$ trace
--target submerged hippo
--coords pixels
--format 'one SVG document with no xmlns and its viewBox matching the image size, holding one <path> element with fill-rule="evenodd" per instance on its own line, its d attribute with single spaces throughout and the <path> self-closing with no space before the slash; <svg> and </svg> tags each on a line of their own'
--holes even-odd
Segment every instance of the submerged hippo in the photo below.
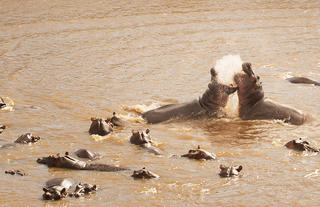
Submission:
<svg viewBox="0 0 320 207">
<path fill-rule="evenodd" d="M 298 139 L 289 141 L 289 142 L 285 144 L 286 147 L 290 149 L 293 149 L 299 151 L 304 151 L 315 152 L 319 152 L 319 149 L 317 149 L 313 147 L 310 146 L 309 142 L 305 141 L 304 141 L 300 138 Z"/>
<path fill-rule="evenodd" d="M 181 156 L 182 157 L 186 157 L 190 159 L 203 160 L 213 160 L 217 159 L 215 154 L 214 154 L 202 149 L 201 150 L 199 145 L 197 149 L 193 149 L 189 150 L 189 152 L 188 153 Z"/>
<path fill-rule="evenodd" d="M 17 175 L 24 176 L 27 174 L 21 170 L 8 170 L 4 172 L 6 173 L 4 174 Z"/>
<path fill-rule="evenodd" d="M 7 126 L 5 126 L 1 124 L 0 125 L 0 135 L 6 127 Z"/>
<path fill-rule="evenodd" d="M 208 85 L 208 88 L 200 98 L 189 102 L 176 104 L 171 104 L 160 107 L 146 112 L 141 115 L 147 122 L 152 124 L 161 122 L 166 121 L 170 119 L 177 118 L 206 117 L 216 117 L 222 112 L 222 108 L 226 106 L 228 100 L 228 96 L 236 91 L 238 89 L 235 87 L 225 85 L 217 82 L 217 73 L 213 67 L 211 70 L 211 81 Z"/>
<path fill-rule="evenodd" d="M 264 92 L 260 80 L 259 76 L 256 76 L 251 68 L 251 63 L 242 63 L 242 72 L 238 73 L 234 76 L 234 80 L 238 87 L 239 111 L 239 115 L 241 119 L 246 120 L 268 120 L 272 119 L 277 120 L 282 120 L 285 122 L 296 125 L 300 125 L 304 123 L 306 119 L 305 115 L 295 109 L 264 99 Z"/>
<path fill-rule="evenodd" d="M 89 132 L 90 135 L 95 134 L 102 136 L 103 136 L 107 135 L 113 131 L 113 124 L 109 121 L 107 121 L 101 118 L 96 118 L 92 117 L 91 120 L 92 122 L 90 127 Z"/>
<path fill-rule="evenodd" d="M 70 156 L 68 152 L 66 152 L 65 156 L 60 156 L 58 153 L 56 156 L 52 155 L 47 156 L 49 157 L 38 158 L 37 161 L 38 163 L 47 165 L 49 167 L 65 168 L 79 170 L 91 170 L 109 172 L 114 172 L 118 171 L 129 170 L 128 168 L 124 168 L 108 165 L 107 164 L 89 163 L 79 160 Z"/>
<path fill-rule="evenodd" d="M 54 178 L 52 179 L 47 181 L 44 188 L 43 189 L 44 192 L 42 196 L 44 200 L 59 200 L 68 196 L 70 197 L 74 196 L 75 197 L 80 197 L 84 195 L 84 194 L 88 194 L 97 190 L 97 186 L 96 185 L 86 184 L 82 184 L 80 183 L 76 185 L 76 181 L 70 178 Z M 70 192 L 71 188 L 72 189 L 75 188 L 73 192 Z"/>
<path fill-rule="evenodd" d="M 93 152 L 89 150 L 85 149 L 80 149 L 76 151 L 75 154 L 77 156 L 80 158 L 86 158 L 90 160 L 96 160 L 101 158 L 102 157 L 99 153 Z"/>
<path fill-rule="evenodd" d="M 150 135 L 150 130 L 148 129 L 147 128 L 145 132 L 141 132 L 132 130 L 132 135 L 130 138 L 130 143 L 140 146 L 147 149 L 149 151 L 147 152 L 153 153 L 156 155 L 160 155 L 162 154 L 161 151 L 152 145 L 152 141 Z"/>
<path fill-rule="evenodd" d="M 297 84 L 312 84 L 318 86 L 320 86 L 320 82 L 315 81 L 308 78 L 302 77 L 293 77 L 285 79 L 292 83 Z"/>
<path fill-rule="evenodd" d="M 243 167 L 241 165 L 239 166 L 234 166 L 228 167 L 224 165 L 220 165 L 220 171 L 219 175 L 222 177 L 227 177 L 238 176 L 240 171 L 241 171 Z"/>
<path fill-rule="evenodd" d="M 116 114 L 117 113 L 113 112 L 113 116 L 112 117 L 107 119 L 108 120 L 114 125 L 112 126 L 120 127 L 118 126 L 122 126 L 122 127 L 126 125 L 125 121 L 116 116 Z"/>
<path fill-rule="evenodd" d="M 7 107 L 6 106 L 6 104 L 2 98 L 0 96 L 0 109 Z"/>
<path fill-rule="evenodd" d="M 132 177 L 136 179 L 144 179 L 159 178 L 160 176 L 152 172 L 145 169 L 145 167 L 144 167 L 140 170 L 135 170 L 131 176 Z"/>
<path fill-rule="evenodd" d="M 14 143 L 5 144 L 1 146 L 0 145 L 0 149 L 3 148 L 7 148 L 15 146 L 16 143 L 23 144 L 35 143 L 36 142 L 40 140 L 40 137 L 38 136 L 33 136 L 32 133 L 26 133 L 24 134 L 23 134 L 17 138 L 14 142 Z"/>
</svg>

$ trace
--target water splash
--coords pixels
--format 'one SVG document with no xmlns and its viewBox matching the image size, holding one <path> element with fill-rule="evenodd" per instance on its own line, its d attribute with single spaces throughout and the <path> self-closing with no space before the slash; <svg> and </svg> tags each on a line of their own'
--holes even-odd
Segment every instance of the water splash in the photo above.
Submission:
<svg viewBox="0 0 320 207">
<path fill-rule="evenodd" d="M 242 68 L 242 64 L 243 62 L 240 57 L 240 55 L 227 55 L 225 56 L 224 56 L 216 62 L 215 67 L 215 69 L 218 75 L 218 81 L 221 83 L 226 84 L 228 85 L 234 83 L 233 78 L 235 74 L 241 72 Z"/>
<path fill-rule="evenodd" d="M 232 84 L 234 82 L 233 79 L 234 75 L 242 71 L 242 65 L 243 61 L 241 59 L 240 55 L 228 55 L 223 57 L 216 62 L 215 69 L 218 75 L 218 81 L 221 83 L 228 85 Z M 225 114 L 226 112 L 227 117 L 233 118 L 238 117 L 238 102 L 239 104 L 237 93 L 234 93 L 229 96 L 227 104 L 225 108 L 224 109 Z"/>
</svg>

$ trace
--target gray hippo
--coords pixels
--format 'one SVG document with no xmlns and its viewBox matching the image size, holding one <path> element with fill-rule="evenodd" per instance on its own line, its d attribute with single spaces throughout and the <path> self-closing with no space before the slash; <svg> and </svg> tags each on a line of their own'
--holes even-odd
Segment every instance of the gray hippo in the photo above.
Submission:
<svg viewBox="0 0 320 207">
<path fill-rule="evenodd" d="M 113 131 L 113 124 L 111 122 L 101 118 L 96 118 L 92 117 L 91 120 L 92 122 L 90 127 L 89 132 L 90 135 L 95 134 L 102 136 L 103 136 L 107 135 Z"/>
<path fill-rule="evenodd" d="M 68 152 L 67 153 L 66 151 L 65 156 L 60 156 L 58 153 L 56 156 L 52 155 L 47 156 L 49 157 L 38 158 L 37 161 L 38 163 L 47 165 L 49 167 L 64 168 L 78 170 L 91 170 L 109 172 L 114 172 L 119 171 L 130 170 L 127 168 L 125 168 L 113 166 L 105 164 L 93 163 L 88 163 L 77 159 L 70 156 Z"/>
<path fill-rule="evenodd" d="M 300 138 L 298 139 L 289 141 L 289 142 L 285 144 L 286 147 L 290 149 L 292 149 L 298 151 L 304 151 L 315 152 L 319 152 L 319 149 L 317 149 L 313 147 L 310 146 L 309 142 L 305 141 L 304 141 Z"/>
<path fill-rule="evenodd" d="M 99 153 L 93 152 L 89 150 L 85 149 L 80 149 L 76 151 L 75 154 L 77 157 L 82 158 L 86 158 L 90 160 L 96 160 L 101 158 L 102 157 Z"/>
<path fill-rule="evenodd" d="M 300 125 L 304 123 L 306 119 L 305 115 L 295 109 L 264 99 L 264 92 L 260 80 L 259 76 L 256 76 L 251 68 L 251 63 L 242 63 L 242 72 L 238 73 L 234 76 L 234 80 L 238 87 L 239 111 L 239 115 L 241 119 L 246 120 L 283 120 L 284 122 L 296 125 Z"/>
<path fill-rule="evenodd" d="M 21 144 L 25 144 L 34 143 L 40 140 L 40 137 L 38 136 L 33 136 L 32 133 L 27 133 L 23 134 L 17 138 L 14 142 L 14 143 L 5 144 L 1 146 L 0 145 L 0 149 L 3 148 L 1 149 L 12 147 L 16 145 L 16 143 Z"/>
<path fill-rule="evenodd" d="M 148 150 L 148 152 L 152 153 L 156 155 L 160 155 L 162 154 L 160 150 L 152 145 L 152 141 L 150 135 L 150 130 L 148 129 L 147 128 L 145 132 L 141 132 L 132 130 L 132 135 L 130 138 L 130 143 L 137 145 Z"/>
<path fill-rule="evenodd" d="M 234 166 L 228 167 L 224 165 L 220 165 L 220 171 L 219 175 L 222 177 L 227 177 L 238 176 L 240 171 L 244 168 L 240 165 L 241 166 Z"/>
<path fill-rule="evenodd" d="M 159 178 L 160 176 L 152 172 L 145 169 L 145 167 L 144 167 L 140 170 L 135 170 L 131 176 L 132 177 L 136 179 L 144 179 Z"/>
<path fill-rule="evenodd" d="M 293 77 L 285 79 L 292 83 L 297 84 L 312 84 L 318 86 L 320 86 L 320 82 L 315 81 L 308 78 L 302 77 Z"/>
<path fill-rule="evenodd" d="M 7 126 L 5 126 L 1 124 L 0 125 L 0 135 L 6 127 Z"/>
<path fill-rule="evenodd" d="M 190 159 L 203 160 L 213 160 L 217 159 L 215 154 L 214 154 L 202 149 L 201 150 L 199 145 L 197 149 L 193 149 L 189 150 L 187 154 L 181 155 L 181 157 L 186 157 Z"/>
<path fill-rule="evenodd" d="M 97 186 L 96 185 L 86 184 L 77 183 L 74 179 L 68 178 L 55 178 L 48 180 L 43 188 L 44 194 L 43 192 L 42 198 L 45 200 L 59 200 L 68 196 L 71 197 L 80 197 L 84 195 L 84 194 L 88 194 L 96 191 L 97 190 Z M 69 191 L 74 188 L 74 191 Z"/>
<path fill-rule="evenodd" d="M 171 104 L 160 107 L 146 112 L 141 115 L 148 123 L 154 124 L 176 118 L 183 118 L 185 119 L 195 117 L 216 117 L 222 112 L 222 108 L 226 106 L 228 100 L 228 96 L 236 91 L 237 89 L 236 87 L 224 85 L 217 82 L 217 73 L 213 67 L 211 70 L 211 81 L 208 85 L 208 88 L 200 98 L 189 102 L 176 104 Z"/>
</svg>

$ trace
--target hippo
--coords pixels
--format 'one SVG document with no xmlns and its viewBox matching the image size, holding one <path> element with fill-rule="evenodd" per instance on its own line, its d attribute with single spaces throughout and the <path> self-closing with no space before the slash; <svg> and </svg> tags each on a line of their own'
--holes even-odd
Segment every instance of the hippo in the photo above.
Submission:
<svg viewBox="0 0 320 207">
<path fill-rule="evenodd" d="M 112 117 L 107 119 L 107 121 L 109 121 L 114 125 L 112 126 L 119 127 L 124 127 L 126 125 L 125 121 L 116 116 L 116 114 L 117 113 L 113 112 L 113 116 Z"/>
<path fill-rule="evenodd" d="M 241 171 L 243 167 L 241 165 L 237 166 L 234 166 L 228 167 L 224 165 L 220 165 L 220 171 L 219 175 L 222 177 L 227 177 L 238 176 L 240 171 Z"/>
<path fill-rule="evenodd" d="M 131 176 L 132 177 L 136 179 L 144 179 L 159 178 L 160 176 L 152 172 L 145 169 L 145 167 L 144 167 L 140 170 L 135 170 Z"/>
<path fill-rule="evenodd" d="M 148 152 L 152 153 L 156 155 L 160 155 L 162 154 L 161 151 L 152 145 L 152 141 L 150 135 L 150 130 L 148 129 L 147 128 L 145 132 L 141 132 L 132 130 L 132 135 L 130 138 L 130 143 L 137 145 L 148 150 Z"/>
<path fill-rule="evenodd" d="M 42 188 L 44 192 L 42 196 L 43 200 L 59 200 L 68 196 L 71 197 L 80 197 L 84 195 L 84 194 L 88 194 L 97 190 L 97 186 L 96 185 L 86 184 L 82 184 L 80 183 L 76 185 L 77 182 L 73 179 L 69 178 L 54 178 L 49 180 L 45 183 L 45 187 Z M 67 192 L 72 189 L 73 189 L 75 187 L 74 192 Z"/>
<path fill-rule="evenodd" d="M 5 170 L 5 174 L 15 175 L 24 176 L 27 174 L 21 170 L 7 170 L 6 172 Z"/>
<path fill-rule="evenodd" d="M 2 98 L 0 96 L 0 109 L 7 107 L 6 106 L 6 104 Z"/>
<path fill-rule="evenodd" d="M 193 149 L 189 150 L 187 154 L 181 155 L 181 157 L 186 157 L 190 159 L 203 160 L 213 160 L 217 159 L 216 155 L 205 150 L 199 148 L 201 147 L 199 145 L 197 149 Z"/>
<path fill-rule="evenodd" d="M 93 163 L 88 163 L 77 159 L 70 156 L 68 152 L 67 153 L 66 151 L 65 156 L 60 156 L 58 153 L 56 156 L 52 155 L 47 156 L 49 157 L 38 158 L 37 161 L 38 163 L 47 165 L 49 167 L 65 168 L 69 169 L 80 170 L 91 170 L 109 172 L 114 172 L 119 171 L 130 170 L 127 168 L 123 168 L 109 165 L 105 164 Z"/>
<path fill-rule="evenodd" d="M 238 87 L 237 94 L 238 92 L 239 106 L 239 117 L 243 120 L 281 120 L 287 123 L 295 125 L 300 125 L 304 123 L 306 119 L 305 115 L 297 110 L 296 109 L 281 105 L 277 103 L 264 99 L 264 92 L 260 80 L 259 76 L 256 76 L 251 68 L 251 63 L 242 63 L 242 71 L 234 75 L 234 81 Z"/>
<path fill-rule="evenodd" d="M 236 91 L 238 88 L 231 85 L 229 86 L 219 83 L 217 77 L 217 73 L 213 67 L 210 71 L 211 73 L 211 81 L 208 85 L 208 88 L 200 98 L 188 102 L 182 103 L 165 105 L 155 109 L 146 112 L 141 115 L 148 122 L 146 123 L 154 124 L 177 118 L 184 119 L 199 117 L 217 117 L 221 114 L 222 110 L 226 105 L 228 100 L 228 96 Z"/>
<path fill-rule="evenodd" d="M 1 149 L 12 147 L 16 145 L 16 143 L 23 144 L 35 143 L 36 142 L 40 140 L 40 137 L 38 136 L 33 136 L 32 133 L 27 133 L 23 134 L 17 138 L 14 142 L 14 143 L 5 144 L 1 146 L 0 145 L 0 149 L 3 148 Z"/>
<path fill-rule="evenodd" d="M 6 127 L 5 125 L 0 124 L 0 135 Z"/>
<path fill-rule="evenodd" d="M 92 122 L 90 127 L 89 132 L 90 135 L 95 134 L 102 136 L 103 136 L 107 135 L 113 131 L 113 124 L 109 121 L 107 121 L 101 118 L 96 118 L 92 117 L 91 120 Z"/>
<path fill-rule="evenodd" d="M 297 151 L 304 151 L 315 152 L 319 152 L 319 149 L 317 149 L 313 147 L 311 147 L 309 143 L 307 141 L 303 141 L 300 137 L 299 139 L 289 141 L 289 142 L 285 144 L 286 147 L 290 149 L 293 149 Z"/>
<path fill-rule="evenodd" d="M 302 77 L 293 77 L 285 79 L 292 83 L 297 84 L 312 84 L 316 86 L 320 86 L 320 82 L 315 81 L 308 78 Z"/>
<path fill-rule="evenodd" d="M 80 149 L 76 151 L 75 154 L 77 156 L 80 158 L 86 158 L 90 160 L 96 160 L 101 158 L 101 155 L 99 153 L 93 152 L 89 150 L 85 149 Z"/>
</svg>

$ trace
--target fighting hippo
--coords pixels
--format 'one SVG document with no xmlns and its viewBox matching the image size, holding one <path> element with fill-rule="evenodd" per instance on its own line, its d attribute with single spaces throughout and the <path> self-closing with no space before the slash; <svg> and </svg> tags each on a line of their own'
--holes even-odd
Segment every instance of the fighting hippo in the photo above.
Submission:
<svg viewBox="0 0 320 207">
<path fill-rule="evenodd" d="M 58 153 L 56 156 L 52 155 L 47 156 L 49 157 L 38 158 L 37 161 L 38 163 L 47 165 L 49 167 L 65 168 L 77 170 L 91 170 L 109 172 L 114 172 L 118 171 L 129 170 L 128 168 L 123 168 L 109 165 L 105 164 L 93 163 L 88 163 L 77 159 L 70 156 L 68 152 L 67 153 L 66 151 L 65 156 L 60 156 Z"/>
<path fill-rule="evenodd" d="M 113 131 L 113 124 L 111 122 L 101 118 L 96 118 L 92 117 L 91 120 L 92 122 L 89 130 L 89 134 L 96 134 L 102 136 L 103 136 L 107 135 Z"/>
<path fill-rule="evenodd" d="M 70 197 L 74 196 L 75 197 L 80 197 L 84 195 L 84 194 L 88 194 L 96 191 L 97 190 L 97 186 L 96 185 L 86 184 L 87 183 L 83 184 L 80 183 L 76 185 L 76 181 L 70 178 L 54 178 L 50 180 L 49 180 L 45 183 L 45 187 L 42 188 L 44 192 L 42 196 L 44 200 L 59 200 L 68 196 Z M 72 190 L 74 188 L 74 192 L 70 192 L 71 188 Z"/>
<path fill-rule="evenodd" d="M 181 157 L 186 157 L 190 159 L 203 160 L 213 160 L 217 159 L 215 154 L 214 154 L 202 149 L 201 150 L 199 145 L 197 149 L 193 149 L 189 150 L 187 154 L 181 155 Z"/>
<path fill-rule="evenodd" d="M 80 158 L 86 158 L 90 160 L 96 160 L 101 158 L 102 157 L 99 153 L 93 152 L 89 150 L 85 149 L 80 149 L 76 151 L 75 154 L 77 156 Z"/>
<path fill-rule="evenodd" d="M 319 149 L 317 149 L 313 147 L 310 146 L 309 142 L 305 141 L 304 141 L 300 138 L 298 139 L 289 141 L 289 142 L 285 144 L 286 147 L 290 149 L 293 149 L 299 151 L 304 151 L 315 152 L 319 152 Z"/>
<path fill-rule="evenodd" d="M 8 170 L 4 172 L 6 173 L 4 174 L 17 175 L 24 176 L 27 174 L 21 170 Z"/>
<path fill-rule="evenodd" d="M 315 81 L 308 78 L 302 77 L 293 77 L 285 79 L 292 83 L 297 84 L 312 84 L 318 86 L 320 86 L 320 82 Z"/>
<path fill-rule="evenodd" d="M 5 144 L 1 146 L 0 145 L 0 149 L 3 148 L 7 148 L 12 147 L 16 145 L 16 143 L 23 144 L 35 143 L 36 142 L 40 140 L 40 137 L 38 136 L 33 136 L 32 133 L 27 133 L 23 134 L 17 138 L 14 142 L 14 143 Z"/>
<path fill-rule="evenodd" d="M 228 167 L 224 165 L 220 165 L 220 171 L 219 175 L 222 177 L 227 177 L 238 176 L 240 171 L 241 171 L 243 167 L 241 165 L 239 166 L 234 166 Z"/>
<path fill-rule="evenodd" d="M 259 76 L 256 76 L 251 68 L 251 63 L 242 63 L 242 72 L 238 73 L 234 76 L 234 80 L 238 87 L 239 111 L 239 115 L 241 119 L 246 120 L 282 120 L 285 122 L 290 123 L 295 125 L 299 125 L 303 124 L 306 119 L 305 115 L 295 109 L 264 99 L 264 92 L 260 80 Z"/>
<path fill-rule="evenodd" d="M 161 151 L 152 145 L 152 142 L 150 134 L 150 130 L 148 129 L 147 128 L 145 132 L 141 132 L 132 130 L 132 136 L 130 137 L 130 141 L 131 143 L 139 146 L 148 150 L 148 152 L 153 153 L 156 155 L 160 155 L 162 154 Z"/>
<path fill-rule="evenodd" d="M 131 176 L 132 177 L 136 179 L 144 179 L 159 178 L 160 176 L 152 172 L 145 169 L 145 167 L 144 167 L 140 170 L 135 170 Z"/>
<path fill-rule="evenodd" d="M 167 105 L 148 111 L 142 114 L 142 117 L 149 123 L 153 124 L 165 121 L 176 118 L 183 118 L 185 119 L 195 117 L 217 117 L 222 112 L 222 108 L 226 106 L 228 100 L 228 96 L 236 91 L 237 89 L 236 87 L 230 86 L 225 85 L 218 82 L 217 77 L 217 73 L 213 67 L 210 71 L 211 73 L 211 81 L 208 85 L 208 88 L 200 98 L 189 102 L 184 103 L 172 104 Z"/>
<path fill-rule="evenodd" d="M 0 125 L 0 135 L 6 127 L 7 126 L 5 126 L 1 124 Z"/>
</svg>

